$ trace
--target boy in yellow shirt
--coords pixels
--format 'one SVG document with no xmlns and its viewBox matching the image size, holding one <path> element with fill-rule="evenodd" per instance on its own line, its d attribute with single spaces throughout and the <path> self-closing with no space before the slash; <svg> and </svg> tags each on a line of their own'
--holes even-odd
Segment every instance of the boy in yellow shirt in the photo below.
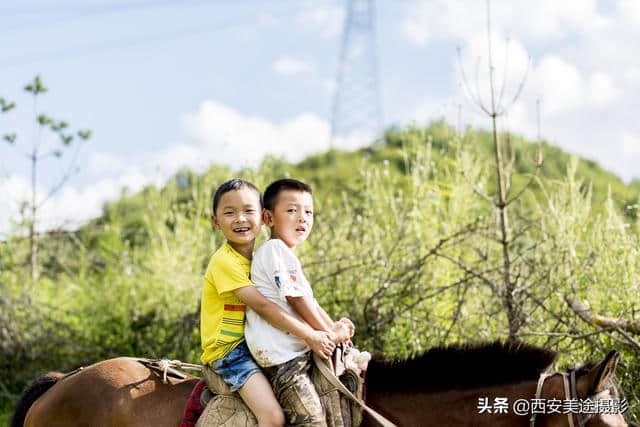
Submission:
<svg viewBox="0 0 640 427">
<path fill-rule="evenodd" d="M 258 292 L 250 280 L 250 266 L 256 237 L 262 225 L 261 217 L 262 209 L 260 193 L 254 185 L 244 180 L 234 179 L 221 184 L 213 196 L 211 221 L 214 228 L 220 230 L 228 241 L 211 256 L 204 279 L 201 303 L 201 340 L 203 351 L 201 359 L 204 364 L 223 378 L 233 391 L 237 391 L 256 417 L 260 426 L 283 426 L 284 416 L 269 383 L 252 357 L 244 340 L 244 318 L 247 305 L 274 326 L 299 337 L 305 341 L 314 352 L 327 359 L 335 347 L 330 333 L 315 330 L 269 301 Z"/>
</svg>

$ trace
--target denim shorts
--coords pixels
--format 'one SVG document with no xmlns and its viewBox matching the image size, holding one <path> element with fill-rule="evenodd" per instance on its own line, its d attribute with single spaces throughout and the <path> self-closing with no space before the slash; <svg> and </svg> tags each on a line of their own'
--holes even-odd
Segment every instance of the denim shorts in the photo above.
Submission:
<svg viewBox="0 0 640 427">
<path fill-rule="evenodd" d="M 243 341 L 225 357 L 212 362 L 211 366 L 214 372 L 221 376 L 225 382 L 229 385 L 232 392 L 241 388 L 254 373 L 261 372 L 261 368 L 257 365 L 250 352 L 245 341 Z"/>
</svg>

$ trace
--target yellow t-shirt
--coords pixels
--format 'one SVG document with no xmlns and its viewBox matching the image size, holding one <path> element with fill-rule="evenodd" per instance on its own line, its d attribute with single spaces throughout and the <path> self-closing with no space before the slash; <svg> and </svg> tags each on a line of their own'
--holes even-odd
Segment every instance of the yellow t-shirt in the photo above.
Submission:
<svg viewBox="0 0 640 427">
<path fill-rule="evenodd" d="M 202 364 L 208 364 L 225 356 L 244 340 L 244 322 L 246 305 L 230 291 L 247 286 L 254 286 L 250 280 L 250 261 L 231 247 L 227 242 L 217 250 L 210 259 L 204 278 L 201 302 L 201 343 L 203 351 L 201 358 Z"/>
</svg>

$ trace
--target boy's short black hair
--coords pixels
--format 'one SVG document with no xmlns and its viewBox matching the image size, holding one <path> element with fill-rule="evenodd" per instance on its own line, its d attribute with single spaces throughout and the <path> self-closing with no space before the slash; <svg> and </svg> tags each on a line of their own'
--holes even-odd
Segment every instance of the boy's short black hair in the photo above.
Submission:
<svg viewBox="0 0 640 427">
<path fill-rule="evenodd" d="M 312 195 L 312 190 L 311 186 L 298 180 L 286 178 L 284 179 L 277 180 L 271 183 L 265 190 L 263 198 L 263 205 L 265 209 L 272 210 L 274 209 L 277 198 L 280 192 L 286 190 L 292 190 L 311 193 Z"/>
<path fill-rule="evenodd" d="M 223 194 L 233 190 L 238 190 L 242 188 L 249 188 L 255 190 L 259 197 L 261 208 L 262 206 L 262 199 L 261 194 L 257 187 L 250 182 L 242 179 L 232 179 L 220 185 L 216 190 L 212 198 L 212 214 L 215 215 L 216 209 Z"/>
</svg>

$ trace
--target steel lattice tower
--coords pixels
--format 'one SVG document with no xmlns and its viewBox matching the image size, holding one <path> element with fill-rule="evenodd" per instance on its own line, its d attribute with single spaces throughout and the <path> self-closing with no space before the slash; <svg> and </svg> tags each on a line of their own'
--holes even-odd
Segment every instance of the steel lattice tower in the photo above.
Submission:
<svg viewBox="0 0 640 427">
<path fill-rule="evenodd" d="M 335 147 L 337 138 L 355 134 L 367 137 L 373 140 L 381 136 L 383 123 L 380 95 L 376 47 L 374 0 L 348 0 L 348 7 L 343 30 L 341 47 L 331 119 L 331 146 Z"/>
</svg>

